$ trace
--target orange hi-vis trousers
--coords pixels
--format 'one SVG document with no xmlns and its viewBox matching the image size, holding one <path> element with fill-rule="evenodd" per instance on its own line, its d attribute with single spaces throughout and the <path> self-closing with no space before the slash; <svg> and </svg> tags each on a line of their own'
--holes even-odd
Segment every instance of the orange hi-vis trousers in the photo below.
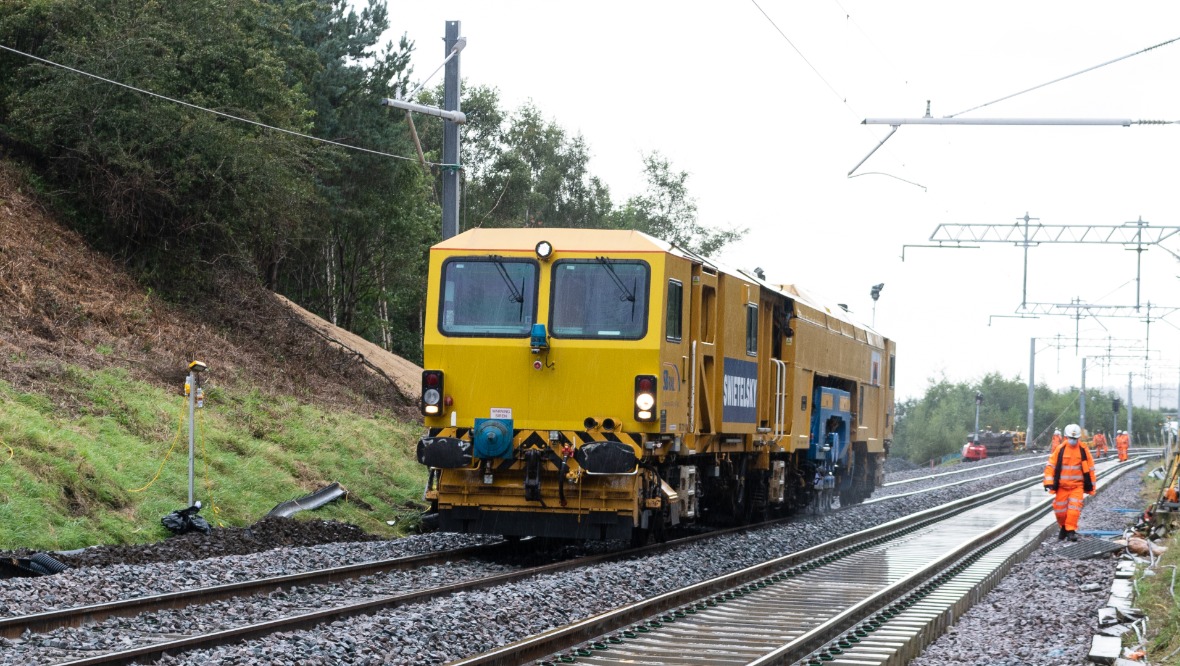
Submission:
<svg viewBox="0 0 1180 666">
<path fill-rule="evenodd" d="M 1084 501 L 1084 489 L 1079 486 L 1074 488 L 1060 488 L 1056 493 L 1053 505 L 1054 514 L 1058 524 L 1068 531 L 1076 531 Z"/>
</svg>

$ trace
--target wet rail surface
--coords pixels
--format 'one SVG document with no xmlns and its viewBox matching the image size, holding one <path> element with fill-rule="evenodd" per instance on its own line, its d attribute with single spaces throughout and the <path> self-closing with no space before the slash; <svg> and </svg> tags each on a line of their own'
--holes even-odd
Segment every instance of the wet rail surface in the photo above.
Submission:
<svg viewBox="0 0 1180 666">
<path fill-rule="evenodd" d="M 53 663 L 82 666 L 155 662 L 164 656 L 237 643 L 279 632 L 313 628 L 343 619 L 409 604 L 420 603 L 452 594 L 489 588 L 544 574 L 577 569 L 599 563 L 660 552 L 698 541 L 790 521 L 786 518 L 747 526 L 704 532 L 645 546 L 579 557 L 537 566 L 522 567 L 511 572 L 480 576 L 452 584 L 425 588 L 400 594 L 371 595 L 360 601 L 234 628 L 178 637 L 174 634 L 143 637 L 137 644 L 115 652 L 86 656 L 87 650 L 58 646 L 60 653 L 69 655 Z M 6 618 L 0 626 L 9 634 L 23 636 L 25 632 L 44 633 L 52 628 L 91 625 L 103 618 L 141 616 L 155 611 L 176 608 L 189 608 L 222 600 L 269 593 L 274 590 L 321 585 L 398 570 L 407 570 L 465 558 L 471 559 L 507 550 L 520 549 L 527 541 L 515 545 L 506 543 L 472 547 L 273 578 L 176 592 L 162 595 Z"/>
<path fill-rule="evenodd" d="M 627 664 L 682 666 L 800 664 L 905 664 L 991 588 L 1049 532 L 1056 529 L 1049 496 L 1044 493 L 1038 476 L 911 516 L 739 572 L 685 588 L 466 659 L 452 662 L 452 666 L 481 666 L 519 664 L 541 659 L 540 664 L 574 663 L 603 666 Z M 1140 462 L 1134 460 L 1124 464 L 1109 460 L 1101 464 L 1100 488 Z"/>
<path fill-rule="evenodd" d="M 367 599 L 361 602 L 227 630 L 182 637 L 166 636 L 144 639 L 152 643 L 138 645 L 116 653 L 87 656 L 64 664 L 107 664 L 146 663 L 157 660 L 165 654 L 173 655 L 193 650 L 237 643 L 277 632 L 311 628 L 346 618 L 412 603 L 418 603 L 462 591 L 488 588 L 541 574 L 573 569 L 601 562 L 657 552 L 702 539 L 791 520 L 785 519 L 755 526 L 710 532 L 641 548 L 575 559 L 408 593 Z M 265 593 L 271 590 L 336 582 L 345 579 L 419 566 L 492 552 L 503 545 L 497 544 L 407 557 L 244 583 L 239 583 L 84 607 L 3 619 L 4 631 L 22 634 L 27 630 L 38 633 L 49 629 L 33 627 L 76 626 L 93 624 L 103 617 L 140 615 L 155 610 L 211 603 L 217 600 Z M 82 651 L 75 651 L 74 656 L 81 656 Z M 980 477 L 961 481 L 968 483 Z"/>
</svg>

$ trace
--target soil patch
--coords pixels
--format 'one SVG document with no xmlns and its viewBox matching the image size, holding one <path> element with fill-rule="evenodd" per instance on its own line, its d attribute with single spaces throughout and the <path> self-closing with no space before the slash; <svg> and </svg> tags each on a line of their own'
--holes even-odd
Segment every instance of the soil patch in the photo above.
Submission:
<svg viewBox="0 0 1180 666">
<path fill-rule="evenodd" d="M 276 517 L 268 517 L 247 528 L 214 528 L 208 535 L 195 532 L 171 537 L 158 543 L 127 546 L 97 546 L 63 554 L 53 553 L 53 557 L 74 568 L 124 564 L 135 565 L 183 560 L 190 561 L 213 557 L 250 554 L 281 547 L 298 547 L 340 542 L 378 541 L 385 538 L 369 534 L 355 525 L 336 521 L 304 520 Z M 20 557 L 28 557 L 28 554 L 14 554 Z"/>
</svg>

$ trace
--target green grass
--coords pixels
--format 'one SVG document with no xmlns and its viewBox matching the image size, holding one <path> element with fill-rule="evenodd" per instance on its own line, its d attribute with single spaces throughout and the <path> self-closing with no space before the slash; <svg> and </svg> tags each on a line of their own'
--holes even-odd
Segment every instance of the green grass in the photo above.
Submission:
<svg viewBox="0 0 1180 666">
<path fill-rule="evenodd" d="M 63 374 L 59 399 L 17 391 L 0 381 L 0 549 L 70 549 L 88 545 L 141 543 L 159 540 L 169 535 L 159 518 L 188 504 L 187 402 L 179 387 L 173 393 L 130 378 L 124 371 L 92 371 L 73 368 Z M 297 518 L 347 521 L 377 534 L 395 535 L 385 521 L 397 519 L 404 525 L 415 511 L 406 504 L 419 500 L 425 473 L 411 451 L 419 426 L 338 411 L 326 411 L 287 399 L 276 399 L 250 392 L 211 388 L 206 394 L 205 409 L 198 411 L 194 495 L 205 504 L 201 514 L 214 525 L 243 526 L 254 523 L 280 502 L 297 497 L 335 480 L 342 484 L 356 501 L 336 501 L 315 511 L 297 514 Z"/>
<path fill-rule="evenodd" d="M 1154 576 L 1140 576 L 1135 584 L 1139 594 L 1135 602 L 1149 616 L 1149 634 L 1147 656 L 1152 663 L 1180 664 L 1180 605 L 1170 591 L 1175 567 L 1180 567 L 1180 541 L 1177 537 L 1178 532 L 1174 531 L 1165 544 L 1169 550 L 1159 558 Z M 1161 481 L 1149 477 L 1144 473 L 1144 494 L 1145 506 L 1149 506 L 1157 500 L 1162 486 Z M 1170 654 L 1170 660 L 1160 661 Z M 1156 466 L 1150 463 L 1149 470 Z"/>
</svg>

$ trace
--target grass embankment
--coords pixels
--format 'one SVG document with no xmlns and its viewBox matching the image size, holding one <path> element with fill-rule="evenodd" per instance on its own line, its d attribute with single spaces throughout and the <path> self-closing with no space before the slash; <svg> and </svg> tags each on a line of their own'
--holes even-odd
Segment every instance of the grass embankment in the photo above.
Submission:
<svg viewBox="0 0 1180 666">
<path fill-rule="evenodd" d="M 54 397 L 20 392 L 0 380 L 0 549 L 69 549 L 96 544 L 125 544 L 157 541 L 169 535 L 159 518 L 187 505 L 188 468 L 187 401 L 179 389 L 171 392 L 130 378 L 123 370 L 64 369 Z M 204 409 L 198 412 L 194 494 L 205 506 L 201 513 L 213 526 L 246 526 L 263 517 L 273 506 L 336 480 L 350 491 L 350 501 L 337 501 L 296 518 L 345 520 L 373 533 L 395 535 L 385 521 L 417 513 L 408 504 L 419 500 L 424 476 L 411 451 L 418 426 L 336 410 L 331 412 L 252 391 L 227 390 L 206 384 Z"/>
<path fill-rule="evenodd" d="M 1147 646 L 1148 659 L 1151 663 L 1180 664 L 1180 606 L 1177 602 L 1174 585 L 1180 575 L 1176 573 L 1180 563 L 1180 541 L 1177 537 L 1180 525 L 1173 524 L 1170 538 L 1163 544 L 1169 548 L 1160 558 L 1152 576 L 1140 576 L 1136 582 L 1137 604 L 1147 615 L 1149 632 Z M 1163 482 L 1144 474 L 1144 494 L 1145 506 L 1151 506 L 1159 499 Z M 1157 465 L 1151 464 L 1148 469 L 1154 469 Z"/>
</svg>

